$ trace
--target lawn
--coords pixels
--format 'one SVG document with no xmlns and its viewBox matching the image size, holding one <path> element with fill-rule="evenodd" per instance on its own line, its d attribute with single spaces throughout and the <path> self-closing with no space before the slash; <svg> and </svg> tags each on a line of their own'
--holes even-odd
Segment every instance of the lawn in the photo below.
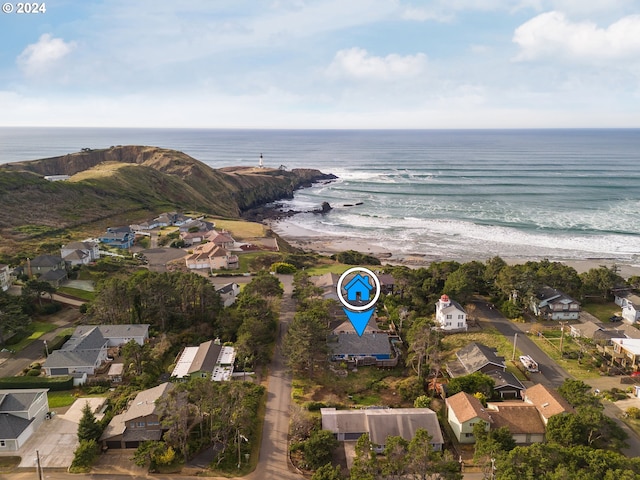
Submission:
<svg viewBox="0 0 640 480">
<path fill-rule="evenodd" d="M 585 359 L 580 362 L 577 360 L 561 357 L 559 350 L 559 332 L 544 332 L 544 336 L 549 336 L 551 340 L 546 340 L 535 335 L 530 335 L 529 338 L 542 350 L 573 377 L 580 380 L 583 380 L 600 377 L 597 367 L 593 363 L 589 354 L 584 355 Z M 574 352 L 579 352 L 580 348 L 572 339 L 569 335 L 565 334 L 564 339 L 563 350 L 565 353 Z"/>
<path fill-rule="evenodd" d="M 8 347 L 15 352 L 17 352 L 23 349 L 34 341 L 39 338 L 46 333 L 56 329 L 58 327 L 54 324 L 49 323 L 45 322 L 35 321 L 28 325 L 28 330 L 32 332 L 29 336 L 23 339 L 19 342 L 15 344 Z"/>
<path fill-rule="evenodd" d="M 581 305 L 581 308 L 592 315 L 593 315 L 603 322 L 609 322 L 609 318 L 614 315 L 619 315 L 621 312 L 621 307 L 617 305 L 613 302 L 608 302 L 606 303 L 586 303 Z"/>
<path fill-rule="evenodd" d="M 57 291 L 63 294 L 69 295 L 83 300 L 90 301 L 94 300 L 95 296 L 95 292 L 88 291 L 75 288 L 67 287 L 58 287 Z"/>
<path fill-rule="evenodd" d="M 260 257 L 273 257 L 275 258 L 281 256 L 275 252 L 258 252 L 254 252 L 244 253 L 238 255 L 239 259 L 239 269 L 234 270 L 230 271 L 218 271 L 218 273 L 226 272 L 237 273 L 246 273 L 251 271 L 250 264 L 255 260 Z"/>
<path fill-rule="evenodd" d="M 65 391 L 58 391 L 48 392 L 49 409 L 65 407 L 72 405 L 75 402 L 76 398 L 71 390 Z"/>
<path fill-rule="evenodd" d="M 215 224 L 216 230 L 228 230 L 236 240 L 240 240 L 265 237 L 266 233 L 266 229 L 265 226 L 259 223 L 236 220 L 226 220 L 213 218 L 212 220 Z"/>
<path fill-rule="evenodd" d="M 0 456 L 0 472 L 8 472 L 12 470 L 18 466 L 22 460 L 20 456 Z"/>
</svg>

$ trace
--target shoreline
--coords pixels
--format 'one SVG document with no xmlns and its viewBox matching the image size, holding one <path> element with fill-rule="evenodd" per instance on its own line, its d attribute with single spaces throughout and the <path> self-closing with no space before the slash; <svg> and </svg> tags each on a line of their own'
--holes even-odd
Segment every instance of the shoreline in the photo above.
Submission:
<svg viewBox="0 0 640 480">
<path fill-rule="evenodd" d="M 482 255 L 479 251 L 477 256 L 452 256 L 445 258 L 443 256 L 418 253 L 398 253 L 384 247 L 372 243 L 370 239 L 329 235 L 275 220 L 263 222 L 278 235 L 289 243 L 293 247 L 327 256 L 347 250 L 353 250 L 378 257 L 384 265 L 403 265 L 413 268 L 428 267 L 432 262 L 447 261 L 456 261 L 463 263 L 475 260 L 484 262 L 494 255 Z M 621 261 L 614 258 L 586 258 L 582 259 L 568 258 L 562 259 L 560 255 L 559 259 L 550 259 L 551 262 L 559 262 L 572 267 L 580 274 L 593 268 L 617 266 L 620 274 L 625 279 L 635 275 L 640 275 L 640 263 L 636 264 L 628 261 Z M 517 257 L 500 256 L 506 263 L 512 265 L 525 263 L 529 261 L 540 261 L 546 257 L 529 256 Z"/>
</svg>

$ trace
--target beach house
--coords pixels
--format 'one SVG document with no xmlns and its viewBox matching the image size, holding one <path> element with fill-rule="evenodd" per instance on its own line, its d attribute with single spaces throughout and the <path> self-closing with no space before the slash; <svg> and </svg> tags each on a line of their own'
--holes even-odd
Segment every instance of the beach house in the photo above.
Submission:
<svg viewBox="0 0 640 480">
<path fill-rule="evenodd" d="M 636 294 L 627 291 L 622 293 L 616 293 L 614 299 L 616 304 L 622 308 L 622 317 L 624 321 L 630 324 L 634 324 L 640 320 L 640 296 Z"/>
<path fill-rule="evenodd" d="M 47 393 L 48 389 L 9 389 L 0 391 L 0 453 L 7 452 L 14 452 L 20 449 L 37 430 L 47 416 L 49 409 Z"/>
<path fill-rule="evenodd" d="M 560 291 L 549 287 L 544 287 L 538 291 L 536 296 L 531 298 L 531 309 L 536 316 L 546 320 L 577 320 L 580 315 L 580 305 L 577 301 Z"/>
<path fill-rule="evenodd" d="M 460 304 L 453 300 L 447 295 L 444 293 L 436 304 L 436 322 L 439 328 L 446 331 L 467 331 L 467 313 Z"/>
</svg>

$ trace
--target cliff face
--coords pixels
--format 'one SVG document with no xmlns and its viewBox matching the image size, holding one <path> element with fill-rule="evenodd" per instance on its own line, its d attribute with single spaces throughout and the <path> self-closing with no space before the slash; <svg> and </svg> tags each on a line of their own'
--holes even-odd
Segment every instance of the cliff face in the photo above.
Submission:
<svg viewBox="0 0 640 480">
<path fill-rule="evenodd" d="M 238 217 L 242 211 L 264 203 L 291 197 L 296 189 L 320 180 L 336 178 L 311 169 L 285 170 L 232 167 L 215 170 L 181 152 L 153 147 L 123 146 L 25 162 L 19 162 L 0 166 L 0 228 L 32 224 L 64 227 L 94 221 L 124 212 L 145 209 L 154 211 L 165 208 L 200 210 L 216 215 Z M 49 182 L 42 177 L 57 174 L 71 175 L 71 180 L 62 182 Z"/>
</svg>

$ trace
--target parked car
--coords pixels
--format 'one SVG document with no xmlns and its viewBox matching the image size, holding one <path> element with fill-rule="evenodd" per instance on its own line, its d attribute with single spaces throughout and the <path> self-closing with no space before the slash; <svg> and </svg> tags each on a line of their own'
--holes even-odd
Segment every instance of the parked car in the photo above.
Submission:
<svg viewBox="0 0 640 480">
<path fill-rule="evenodd" d="M 610 322 L 618 322 L 622 321 L 622 317 L 615 315 L 609 318 Z"/>
</svg>

